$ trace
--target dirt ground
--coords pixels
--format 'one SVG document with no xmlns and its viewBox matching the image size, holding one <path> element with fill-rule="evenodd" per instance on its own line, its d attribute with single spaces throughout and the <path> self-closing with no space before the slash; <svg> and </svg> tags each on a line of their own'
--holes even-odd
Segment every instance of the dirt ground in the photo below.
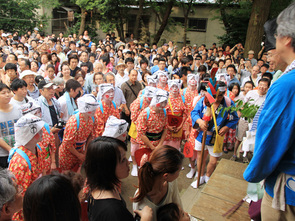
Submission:
<svg viewBox="0 0 295 221">
<path fill-rule="evenodd" d="M 125 201 L 130 212 L 133 212 L 132 207 L 132 202 L 130 201 L 130 197 L 134 197 L 133 196 L 136 190 L 136 185 L 138 185 L 138 178 L 130 175 L 128 177 L 122 181 L 122 195 Z M 178 181 L 178 186 L 180 194 L 181 195 L 190 185 L 193 180 L 194 179 L 187 179 L 186 174 L 190 171 L 189 164 L 189 160 L 185 157 L 183 164 L 184 169 L 181 171 L 177 181 Z M 230 159 L 233 154 L 233 151 L 231 151 L 226 154 L 224 152 L 221 158 Z M 128 153 L 127 155 L 129 159 L 130 153 L 130 143 L 128 146 Z M 130 169 L 132 169 L 132 163 L 130 163 Z M 242 162 L 241 158 L 237 161 Z"/>
</svg>

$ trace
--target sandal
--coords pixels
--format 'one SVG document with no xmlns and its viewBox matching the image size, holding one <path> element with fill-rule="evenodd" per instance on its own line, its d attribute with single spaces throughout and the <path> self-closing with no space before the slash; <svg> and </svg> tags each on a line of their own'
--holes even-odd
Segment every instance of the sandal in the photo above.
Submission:
<svg viewBox="0 0 295 221">
<path fill-rule="evenodd" d="M 223 149 L 223 152 L 227 154 L 228 152 L 228 150 L 225 146 Z"/>
</svg>

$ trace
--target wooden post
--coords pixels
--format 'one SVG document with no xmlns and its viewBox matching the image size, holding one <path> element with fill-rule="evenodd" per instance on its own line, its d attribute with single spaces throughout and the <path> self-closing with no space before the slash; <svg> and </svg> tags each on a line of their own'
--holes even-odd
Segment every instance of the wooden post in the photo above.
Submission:
<svg viewBox="0 0 295 221">
<path fill-rule="evenodd" d="M 205 149 L 205 145 L 206 141 L 207 131 L 204 131 L 203 134 L 202 143 L 201 156 L 201 160 L 198 172 L 197 184 L 197 188 L 199 187 L 200 179 L 202 171 L 203 162 L 203 158 Z"/>
</svg>

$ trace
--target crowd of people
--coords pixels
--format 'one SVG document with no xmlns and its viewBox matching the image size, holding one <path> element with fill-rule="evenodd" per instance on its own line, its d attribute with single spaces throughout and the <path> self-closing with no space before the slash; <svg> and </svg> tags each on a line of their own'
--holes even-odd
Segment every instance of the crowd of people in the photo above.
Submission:
<svg viewBox="0 0 295 221">
<path fill-rule="evenodd" d="M 233 107 L 237 101 L 260 106 L 277 105 L 266 101 L 268 90 L 281 76 L 286 67 L 292 63 L 293 59 L 279 59 L 275 47 L 261 49 L 256 60 L 253 50 L 245 51 L 241 43 L 236 44 L 232 49 L 229 45 L 218 46 L 214 43 L 208 48 L 204 43 L 200 46 L 187 46 L 180 49 L 171 41 L 160 46 L 156 44 L 139 43 L 132 35 L 124 42 L 111 33 L 97 43 L 92 42 L 86 30 L 83 35 L 72 34 L 66 37 L 61 33 L 57 35 L 43 36 L 37 28 L 22 35 L 0 31 L 0 165 L 1 169 L 0 174 L 0 220 L 80 220 L 82 212 L 80 204 L 88 203 L 87 210 L 89 220 L 134 220 L 134 215 L 127 210 L 125 201 L 121 196 L 121 180 L 130 175 L 138 177 L 138 187 L 132 200 L 135 215 L 140 216 L 142 220 L 194 220 L 187 213 L 183 212 L 177 181 L 184 157 L 182 153 L 184 142 L 193 154 L 189 157 L 191 170 L 185 177 L 192 180 L 193 189 L 208 182 L 223 152 L 235 151 L 231 160 L 237 160 L 237 150 L 249 129 L 249 119 L 241 115 L 240 111 L 222 110 L 228 107 Z M 223 141 L 222 150 L 216 151 L 214 143 L 221 137 Z M 258 163 L 254 156 L 255 166 L 251 166 L 247 179 L 258 181 L 250 175 Z M 131 172 L 126 154 L 131 155 L 132 167 Z M 81 167 L 85 169 L 86 181 L 81 174 Z M 202 142 L 205 146 L 203 158 L 201 154 Z M 245 156 L 242 160 L 248 164 L 250 159 Z M 264 118 L 269 119 L 262 110 L 261 114 Z M 209 161 L 206 168 L 206 160 L 209 154 Z M 130 153 L 126 153 L 130 142 Z M 265 188 L 269 195 L 274 196 Z"/>
</svg>

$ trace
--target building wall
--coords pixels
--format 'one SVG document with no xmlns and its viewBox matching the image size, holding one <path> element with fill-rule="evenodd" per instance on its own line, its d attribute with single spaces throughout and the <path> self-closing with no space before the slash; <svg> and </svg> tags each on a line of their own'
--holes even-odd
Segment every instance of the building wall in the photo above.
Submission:
<svg viewBox="0 0 295 221">
<path fill-rule="evenodd" d="M 192 8 L 193 12 L 189 14 L 189 18 L 207 18 L 207 27 L 205 32 L 188 30 L 187 35 L 187 40 L 190 41 L 190 45 L 196 44 L 200 45 L 204 43 L 209 46 L 214 42 L 218 43 L 217 35 L 221 35 L 224 34 L 223 24 L 218 20 L 213 20 L 211 19 L 217 15 L 216 9 L 211 6 L 199 6 L 197 5 Z M 183 35 L 184 31 L 182 26 L 174 26 L 176 27 L 169 26 L 170 31 L 165 30 L 162 35 L 159 43 L 161 44 L 164 42 L 171 40 L 175 42 L 179 46 L 183 46 Z M 161 25 L 156 21 L 156 16 L 153 15 L 151 20 L 150 27 L 150 32 L 153 36 Z M 175 18 L 173 17 L 183 18 L 183 12 L 182 8 L 174 7 L 170 17 Z"/>
</svg>

